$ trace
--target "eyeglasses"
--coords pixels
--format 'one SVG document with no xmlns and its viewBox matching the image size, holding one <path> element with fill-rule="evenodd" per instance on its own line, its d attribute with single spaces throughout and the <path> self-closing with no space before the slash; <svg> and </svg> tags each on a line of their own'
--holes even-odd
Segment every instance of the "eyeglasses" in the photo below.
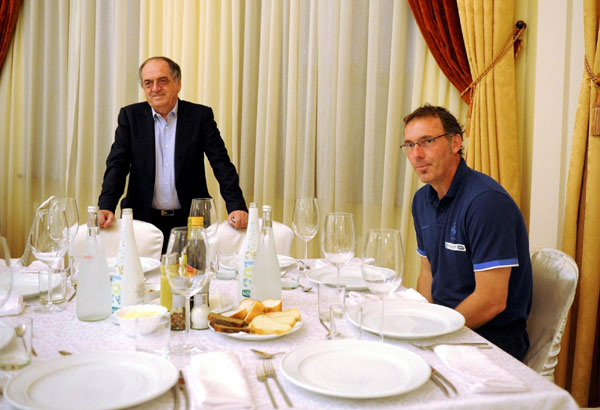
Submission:
<svg viewBox="0 0 600 410">
<path fill-rule="evenodd" d="M 400 147 L 405 153 L 413 151 L 416 145 L 425 150 L 429 148 L 434 141 L 438 139 L 446 136 L 450 134 L 450 131 L 441 135 L 434 137 L 427 137 L 423 138 L 416 142 L 407 142 L 401 145 Z"/>
<path fill-rule="evenodd" d="M 156 80 L 144 80 L 143 83 L 143 87 L 147 89 L 151 89 L 154 85 L 156 83 L 159 87 L 163 87 L 167 86 L 170 82 L 170 79 L 166 77 L 161 77 Z"/>
</svg>

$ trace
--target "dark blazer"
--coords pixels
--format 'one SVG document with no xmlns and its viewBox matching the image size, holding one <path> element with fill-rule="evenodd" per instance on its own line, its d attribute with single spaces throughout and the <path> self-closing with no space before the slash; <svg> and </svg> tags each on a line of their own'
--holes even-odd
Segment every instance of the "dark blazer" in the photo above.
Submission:
<svg viewBox="0 0 600 410">
<path fill-rule="evenodd" d="M 229 213 L 235 210 L 247 210 L 239 182 L 238 174 L 228 155 L 227 150 L 218 130 L 211 108 L 201 105 L 179 100 L 177 126 L 175 140 L 175 181 L 178 197 L 183 210 L 189 210 L 192 198 L 209 197 L 205 176 L 204 155 L 208 158 L 218 182 Z M 126 178 L 129 173 L 127 192 L 121 203 L 121 208 L 132 208 L 135 219 L 148 220 L 152 201 L 155 181 L 155 146 L 154 123 L 151 107 L 146 101 L 121 108 L 114 141 L 106 161 L 106 169 L 98 203 L 100 208 L 114 212 L 125 188 Z"/>
</svg>

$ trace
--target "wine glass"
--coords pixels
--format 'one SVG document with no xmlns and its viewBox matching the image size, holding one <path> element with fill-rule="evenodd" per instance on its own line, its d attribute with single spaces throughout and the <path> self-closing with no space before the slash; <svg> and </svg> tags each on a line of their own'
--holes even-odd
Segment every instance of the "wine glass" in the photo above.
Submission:
<svg viewBox="0 0 600 410">
<path fill-rule="evenodd" d="M 30 240 L 31 247 L 34 255 L 49 267 L 48 274 L 48 304 L 44 307 L 40 307 L 39 312 L 46 313 L 63 310 L 57 306 L 52 304 L 52 285 L 53 272 L 60 266 L 61 260 L 64 256 L 67 250 L 69 242 L 69 233 L 65 213 L 57 209 L 47 209 L 37 210 L 34 217 L 33 225 Z"/>
<path fill-rule="evenodd" d="M 181 254 L 184 250 L 187 244 L 188 236 L 188 228 L 186 226 L 173 228 L 172 227 L 168 241 L 166 253 L 168 255 L 174 253 Z"/>
<path fill-rule="evenodd" d="M 12 276 L 12 271 L 10 255 L 8 246 L 6 238 L 0 236 L 0 307 L 4 305 L 10 294 L 13 279 Z"/>
<path fill-rule="evenodd" d="M 70 258 L 72 251 L 71 246 L 77 234 L 79 227 L 79 223 L 78 208 L 76 200 L 73 198 L 54 198 L 51 203 L 51 209 L 56 209 L 64 212 L 69 232 L 69 246 L 68 251 L 69 261 L 68 272 L 70 272 L 73 267 Z M 64 262 L 62 266 L 64 268 Z"/>
<path fill-rule="evenodd" d="M 403 274 L 404 264 L 400 231 L 392 229 L 369 229 L 365 241 L 365 245 L 361 268 L 363 278 L 371 292 L 380 297 L 381 301 L 380 338 L 382 342 L 384 338 L 383 332 L 384 322 L 384 301 L 385 297 L 390 295 L 400 286 Z"/>
<path fill-rule="evenodd" d="M 177 271 L 172 271 L 167 265 L 165 268 L 166 276 L 171 287 L 174 292 L 186 298 L 185 314 L 186 328 L 186 340 L 184 343 L 172 346 L 171 349 L 172 354 L 190 356 L 202 352 L 202 350 L 191 343 L 190 338 L 190 301 L 191 297 L 200 291 L 207 283 L 209 276 L 207 269 L 207 241 L 204 227 L 196 227 L 191 230 L 187 244 L 184 250 L 177 254 L 179 258 L 179 267 Z M 175 254 L 171 253 L 166 259 L 168 261 Z"/>
<path fill-rule="evenodd" d="M 192 198 L 189 216 L 192 217 L 203 217 L 203 222 L 202 227 L 206 230 L 206 234 L 208 242 L 208 253 L 209 269 L 214 272 L 213 264 L 216 254 L 214 251 L 216 243 L 218 226 L 219 222 L 215 204 L 212 198 Z"/>
<path fill-rule="evenodd" d="M 305 272 L 308 267 L 308 242 L 316 236 L 319 226 L 319 215 L 318 202 L 316 198 L 297 198 L 295 202 L 292 224 L 293 230 L 297 237 L 305 243 L 303 266 L 303 272 Z"/>
<path fill-rule="evenodd" d="M 355 253 L 356 243 L 354 228 L 353 217 L 352 213 L 337 212 L 327 213 L 322 234 L 322 250 L 327 260 L 335 266 L 337 270 L 336 284 L 340 285 L 340 271 L 341 267 L 352 259 Z"/>
</svg>

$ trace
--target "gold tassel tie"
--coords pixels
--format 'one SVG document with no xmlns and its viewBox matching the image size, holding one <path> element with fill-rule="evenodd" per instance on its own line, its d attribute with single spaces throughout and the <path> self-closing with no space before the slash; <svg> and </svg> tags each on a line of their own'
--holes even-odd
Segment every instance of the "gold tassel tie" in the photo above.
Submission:
<svg viewBox="0 0 600 410">
<path fill-rule="evenodd" d="M 585 69 L 587 74 L 590 80 L 594 84 L 596 91 L 596 99 L 593 108 L 591 118 L 591 135 L 595 137 L 600 137 L 600 80 L 598 76 L 592 70 L 590 66 L 586 55 L 584 59 Z"/>
<path fill-rule="evenodd" d="M 470 93 L 469 101 L 468 105 L 469 105 L 465 127 L 465 135 L 469 135 L 470 122 L 472 111 L 474 92 L 476 87 L 483 78 L 487 75 L 512 47 L 514 51 L 515 58 L 517 57 L 521 49 L 522 43 L 520 37 L 525 30 L 527 26 L 525 22 L 521 20 L 516 22 L 515 27 L 500 52 L 475 80 L 474 80 L 460 93 L 462 98 L 466 93 Z"/>
</svg>

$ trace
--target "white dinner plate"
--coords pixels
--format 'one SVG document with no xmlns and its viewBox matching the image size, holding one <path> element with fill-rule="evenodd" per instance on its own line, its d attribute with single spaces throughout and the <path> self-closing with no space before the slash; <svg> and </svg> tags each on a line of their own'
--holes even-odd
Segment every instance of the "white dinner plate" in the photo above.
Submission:
<svg viewBox="0 0 600 410">
<path fill-rule="evenodd" d="M 19 273 L 13 275 L 13 283 L 11 293 L 21 295 L 25 298 L 39 297 L 39 274 L 47 275 L 47 272 L 42 272 L 40 273 Z M 56 283 L 55 287 L 60 285 L 59 274 L 53 274 L 52 283 Z"/>
<path fill-rule="evenodd" d="M 296 259 L 286 255 L 278 255 L 278 261 L 281 269 L 282 268 L 287 267 L 293 265 L 296 261 Z"/>
<path fill-rule="evenodd" d="M 391 300 L 385 300 L 384 326 L 383 331 L 384 335 L 392 338 L 407 339 L 429 338 L 450 333 L 460 329 L 465 323 L 464 317 L 457 311 L 441 305 L 419 302 Z M 362 302 L 363 311 L 362 320 L 362 329 L 379 335 L 381 319 L 381 302 Z M 355 326 L 359 326 L 358 310 L 357 306 L 352 306 L 347 313 L 348 318 Z"/>
<path fill-rule="evenodd" d="M 421 386 L 429 379 L 431 370 L 428 364 L 415 353 L 399 347 L 378 342 L 345 339 L 345 340 L 324 341 L 299 347 L 285 354 L 280 363 L 284 376 L 291 382 L 304 389 L 329 396 L 359 399 L 388 397 L 408 392 Z"/>
<path fill-rule="evenodd" d="M 12 341 L 15 336 L 15 329 L 11 326 L 7 324 L 3 323 L 0 319 L 0 349 L 4 348 L 6 346 Z"/>
<path fill-rule="evenodd" d="M 247 333 L 242 332 L 234 333 L 215 332 L 232 338 L 240 340 L 253 341 L 263 341 L 270 340 L 282 337 L 297 332 L 303 325 L 303 321 L 298 321 L 290 331 L 286 333 L 282 334 L 273 334 L 263 335 Z M 209 322 L 209 326 L 212 331 L 214 330 Z"/>
<path fill-rule="evenodd" d="M 28 367 L 13 376 L 4 390 L 4 396 L 12 406 L 21 409 L 55 409 L 59 410 L 80 409 L 110 409 L 128 407 L 144 403 L 165 393 L 176 383 L 178 376 L 177 368 L 168 360 L 149 353 L 130 351 L 109 351 L 105 352 L 86 352 L 58 358 Z"/>
<path fill-rule="evenodd" d="M 367 286 L 362 277 L 361 266 L 343 266 L 340 271 L 340 279 L 343 284 L 346 284 L 346 289 L 349 291 L 357 291 L 368 290 Z M 332 285 L 335 285 L 337 281 L 337 271 L 335 267 L 331 266 L 321 268 L 312 270 L 307 273 L 307 278 L 315 283 L 324 283 Z"/>
<path fill-rule="evenodd" d="M 160 267 L 160 261 L 152 258 L 140 257 L 141 266 L 144 273 L 145 274 L 154 270 Z M 116 262 L 116 258 L 114 257 L 107 258 L 107 263 L 110 271 L 115 268 Z"/>
</svg>

